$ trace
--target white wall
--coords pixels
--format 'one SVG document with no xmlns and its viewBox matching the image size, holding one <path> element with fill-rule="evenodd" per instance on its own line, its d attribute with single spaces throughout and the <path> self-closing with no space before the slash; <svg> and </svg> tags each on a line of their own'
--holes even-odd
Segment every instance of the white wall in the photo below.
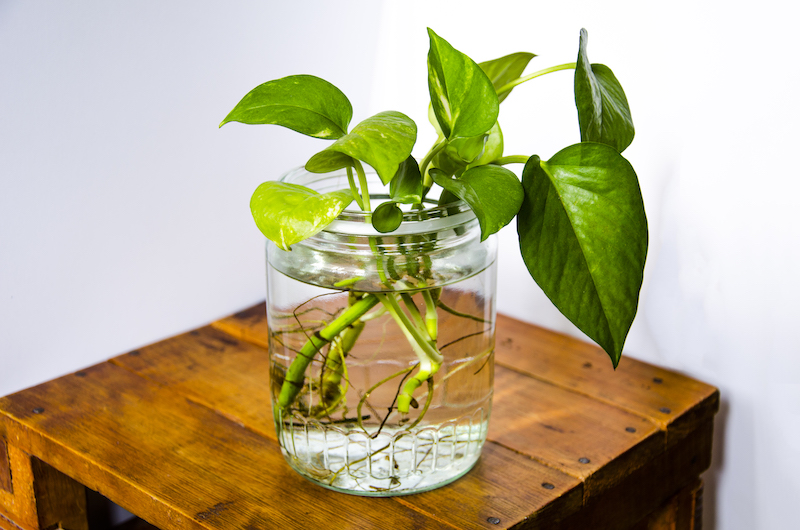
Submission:
<svg viewBox="0 0 800 530">
<path fill-rule="evenodd" d="M 794 528 L 794 501 L 800 497 L 800 354 L 794 340 L 800 294 L 797 198 L 800 192 L 794 159 L 800 110 L 795 93 L 800 80 L 794 61 L 793 11 L 777 0 L 748 4 L 733 2 L 510 2 L 395 1 L 266 3 L 130 2 L 0 2 L 0 396 L 207 322 L 263 298 L 262 242 L 246 206 L 256 184 L 304 161 L 320 144 L 278 127 L 215 126 L 244 92 L 263 81 L 294 73 L 314 73 L 339 85 L 355 104 L 355 122 L 378 110 L 395 109 L 411 115 L 421 128 L 420 151 L 432 140 L 426 124 L 425 25 L 479 61 L 522 50 L 539 54 L 530 68 L 574 61 L 580 27 L 590 30 L 589 58 L 610 65 L 628 92 L 638 137 L 625 153 L 639 173 L 650 225 L 651 242 L 640 310 L 627 344 L 626 354 L 681 371 L 720 387 L 723 407 L 716 420 L 715 461 L 707 476 L 705 527 L 727 530 Z M 503 105 L 501 117 L 508 153 L 550 155 L 578 139 L 570 72 L 560 72 L 519 87 Z M 527 278 L 511 227 L 501 233 L 500 311 L 578 335 Z"/>
</svg>

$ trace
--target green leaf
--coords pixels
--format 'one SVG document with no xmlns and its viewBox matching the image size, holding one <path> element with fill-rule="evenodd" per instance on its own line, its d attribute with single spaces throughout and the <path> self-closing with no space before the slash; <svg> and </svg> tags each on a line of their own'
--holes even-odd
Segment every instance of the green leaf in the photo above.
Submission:
<svg viewBox="0 0 800 530">
<path fill-rule="evenodd" d="M 393 201 L 406 204 L 416 204 L 422 202 L 423 188 L 423 181 L 418 164 L 413 156 L 409 156 L 403 163 L 401 163 L 396 174 L 390 183 L 390 195 Z"/>
<path fill-rule="evenodd" d="M 450 141 L 447 146 L 434 157 L 434 166 L 442 170 L 449 175 L 460 175 L 465 169 L 488 164 L 501 157 L 503 152 L 503 134 L 497 122 L 488 133 L 476 137 L 460 138 Z"/>
<path fill-rule="evenodd" d="M 621 153 L 632 142 L 635 132 L 626 96 L 620 84 L 610 69 L 603 64 L 590 64 L 587 54 L 588 33 L 583 28 L 580 33 L 580 41 L 578 58 L 575 73 L 574 89 L 582 141 L 597 142 L 609 145 Z"/>
<path fill-rule="evenodd" d="M 260 85 L 248 93 L 225 118 L 220 125 L 233 121 L 249 124 L 273 124 L 283 126 L 310 136 L 325 139 L 336 139 L 345 135 L 352 116 L 352 107 L 346 96 L 337 87 L 322 79 L 308 75 L 295 75 L 268 82 Z"/>
<path fill-rule="evenodd" d="M 467 168 L 488 164 L 503 156 L 504 142 L 503 135 L 498 122 L 495 123 L 495 124 L 486 135 L 486 139 L 481 153 L 478 158 L 472 161 Z"/>
<path fill-rule="evenodd" d="M 381 204 L 376 208 L 372 215 L 372 222 L 373 226 L 378 232 L 385 233 L 391 232 L 395 230 L 402 224 L 403 214 L 396 202 L 389 201 Z"/>
<path fill-rule="evenodd" d="M 319 232 L 339 215 L 352 201 L 353 197 L 348 189 L 320 194 L 308 188 L 294 184 L 269 181 L 261 184 L 255 191 L 250 202 L 251 212 L 258 227 L 264 235 L 282 249 L 288 251 L 290 246 Z"/>
<path fill-rule="evenodd" d="M 437 35 L 429 27 L 430 45 L 428 56 L 428 81 L 431 101 L 435 115 L 442 131 L 446 138 L 468 137 L 481 135 L 490 129 L 496 122 L 499 110 L 499 102 L 491 81 L 476 63 L 466 55 L 456 50 L 446 41 Z"/>
<path fill-rule="evenodd" d="M 537 55 L 527 52 L 517 52 L 497 59 L 480 63 L 478 65 L 486 74 L 492 83 L 496 91 L 512 81 L 519 78 L 527 66 L 530 60 Z M 497 96 L 500 103 L 510 94 L 511 90 Z"/>
<path fill-rule="evenodd" d="M 519 180 L 513 172 L 499 166 L 486 165 L 472 168 L 464 172 L 459 179 L 451 179 L 439 170 L 431 170 L 431 175 L 434 181 L 443 188 L 466 202 L 475 213 L 481 228 L 481 241 L 485 240 L 488 236 L 496 232 L 509 223 L 518 212 L 523 200 L 523 190 Z"/>
<path fill-rule="evenodd" d="M 518 216 L 518 232 L 523 259 L 533 278 L 562 313 L 607 352 L 615 367 L 619 361 L 625 339 L 636 313 L 648 243 L 647 222 L 637 177 L 629 162 L 610 146 L 596 143 L 581 143 L 565 148 L 545 163 L 535 156 L 530 158 L 523 171 L 524 202 Z"/>
<path fill-rule="evenodd" d="M 360 122 L 346 135 L 338 139 L 327 148 L 311 157 L 305 166 L 308 171 L 319 173 L 329 172 L 352 164 L 352 158 L 365 162 L 374 168 L 384 184 L 388 184 L 397 172 L 400 164 L 408 158 L 415 143 L 417 130 L 416 125 L 409 117 L 397 111 L 385 111 L 377 114 Z"/>
</svg>

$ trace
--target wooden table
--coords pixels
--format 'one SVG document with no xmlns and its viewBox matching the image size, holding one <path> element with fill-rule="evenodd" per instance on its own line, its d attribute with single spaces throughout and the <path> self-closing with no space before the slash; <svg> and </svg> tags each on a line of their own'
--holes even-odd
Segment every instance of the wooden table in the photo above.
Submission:
<svg viewBox="0 0 800 530">
<path fill-rule="evenodd" d="M 269 406 L 266 320 L 262 304 L 212 324 L 0 399 L 0 528 L 15 530 L 65 528 L 73 530 L 87 529 L 86 488 L 91 488 L 160 529 L 396 529 L 509 528 L 586 529 L 698 529 L 702 496 L 699 476 L 710 464 L 714 415 L 718 409 L 719 391 L 694 379 L 625 357 L 615 373 L 607 357 L 595 346 L 500 315 L 497 322 L 495 398 L 488 439 L 478 465 L 452 485 L 414 496 L 374 499 L 336 493 L 309 483 L 287 466 L 277 444 Z"/>
</svg>

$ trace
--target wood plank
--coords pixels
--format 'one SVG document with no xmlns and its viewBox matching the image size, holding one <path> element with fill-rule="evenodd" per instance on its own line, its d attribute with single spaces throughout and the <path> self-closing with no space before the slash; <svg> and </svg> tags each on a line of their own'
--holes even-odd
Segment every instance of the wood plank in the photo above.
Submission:
<svg viewBox="0 0 800 530">
<path fill-rule="evenodd" d="M 481 458 L 475 468 L 462 478 L 448 486 L 428 492 L 406 497 L 398 497 L 399 501 L 408 506 L 432 514 L 446 514 L 446 521 L 461 529 L 489 529 L 508 528 L 529 519 L 538 521 L 544 528 L 581 508 L 583 494 L 580 481 L 493 443 L 489 442 L 484 446 Z"/>
<path fill-rule="evenodd" d="M 268 348 L 269 333 L 266 315 L 266 303 L 263 302 L 235 314 L 212 323 L 212 326 L 244 341 L 255 344 L 264 348 Z"/>
<path fill-rule="evenodd" d="M 576 507 L 575 495 L 581 496 L 578 482 L 499 446 L 487 451 L 486 465 L 451 486 L 475 501 L 473 516 L 465 515 L 453 493 L 440 489 L 425 495 L 430 505 L 391 498 L 379 499 L 342 495 L 309 483 L 287 466 L 275 442 L 182 395 L 169 385 L 152 382 L 112 363 L 104 363 L 8 397 L 0 399 L 0 411 L 4 430 L 31 454 L 47 459 L 54 467 L 68 472 L 76 479 L 163 530 L 201 528 L 329 527 L 335 520 L 337 528 L 379 528 L 387 521 L 401 521 L 401 528 L 453 528 L 484 513 L 500 513 L 511 520 L 521 520 L 529 502 L 551 507 L 553 512 L 571 513 Z M 534 484 L 549 480 L 555 488 L 528 491 L 518 484 Z M 483 492 L 488 494 L 481 506 L 476 506 Z M 440 504 L 448 509 L 428 512 Z M 45 409 L 34 415 L 32 409 Z"/>
<path fill-rule="evenodd" d="M 503 315 L 498 315 L 495 357 L 497 364 L 584 394 L 647 418 L 668 433 L 664 443 L 669 445 L 689 433 L 716 413 L 719 407 L 719 393 L 715 388 L 692 378 L 624 356 L 618 368 L 614 370 L 606 354 L 598 346 Z M 240 339 L 266 347 L 268 340 L 265 303 L 260 303 L 246 310 L 211 324 Z"/>
<path fill-rule="evenodd" d="M 4 439 L 0 436 L 0 490 L 9 493 L 13 493 L 11 478 L 10 466 L 8 456 L 7 445 Z"/>
<path fill-rule="evenodd" d="M 33 484 L 34 478 L 30 455 L 21 450 L 13 443 L 14 439 L 10 438 L 0 421 L 0 435 L 6 442 L 12 486 L 12 492 L 0 491 L 0 507 L 4 508 L 4 515 L 6 519 L 24 528 L 38 528 L 38 521 Z"/>
<path fill-rule="evenodd" d="M 663 432 L 645 418 L 546 382 L 517 373 L 501 366 L 495 366 L 495 402 L 499 404 L 493 410 L 489 431 L 490 439 L 583 481 L 585 499 L 617 483 L 633 470 L 637 469 L 663 451 Z"/>
<path fill-rule="evenodd" d="M 273 423 L 269 387 L 269 359 L 267 351 L 263 348 L 238 339 L 217 329 L 207 326 L 113 358 L 111 362 L 158 383 L 171 386 L 194 401 L 214 410 L 239 424 L 264 434 L 273 440 L 277 439 Z"/>
<path fill-rule="evenodd" d="M 614 488 L 608 490 L 585 505 L 581 510 L 566 518 L 558 524 L 551 527 L 552 530 L 615 530 L 631 527 L 658 508 L 667 499 L 683 488 L 695 481 L 700 474 L 710 466 L 713 431 L 713 421 L 709 420 L 670 447 L 665 453 L 630 474 Z M 520 529 L 529 527 L 521 524 Z"/>
<path fill-rule="evenodd" d="M 42 529 L 55 528 L 66 528 L 70 530 L 88 530 L 85 487 L 52 467 L 38 458 L 32 458 L 31 462 L 34 478 L 34 491 L 38 521 L 38 527 Z"/>
<path fill-rule="evenodd" d="M 702 497 L 702 481 L 698 479 L 682 489 L 656 510 L 629 530 L 700 530 L 700 513 L 701 503 L 699 502 Z"/>
<path fill-rule="evenodd" d="M 497 321 L 497 340 L 495 354 L 498 364 L 585 394 L 650 419 L 667 432 L 667 446 L 693 431 L 717 412 L 719 405 L 719 393 L 715 388 L 692 378 L 624 356 L 615 371 L 607 355 L 597 346 L 499 314 Z"/>
</svg>

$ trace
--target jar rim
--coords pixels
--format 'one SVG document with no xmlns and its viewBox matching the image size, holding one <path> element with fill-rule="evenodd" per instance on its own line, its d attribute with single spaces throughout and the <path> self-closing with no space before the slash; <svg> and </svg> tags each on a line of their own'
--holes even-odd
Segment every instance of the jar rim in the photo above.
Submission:
<svg viewBox="0 0 800 530">
<path fill-rule="evenodd" d="M 425 198 L 427 206 L 421 209 L 409 209 L 403 211 L 403 221 L 399 228 L 389 233 L 381 233 L 375 230 L 371 221 L 372 212 L 365 212 L 361 210 L 346 209 L 333 221 L 321 231 L 325 232 L 365 236 L 392 236 L 436 232 L 456 227 L 475 220 L 475 214 L 466 202 L 461 199 L 442 205 L 430 198 Z M 282 182 L 301 185 L 321 193 L 348 188 L 347 172 L 343 169 L 322 173 L 312 173 L 301 166 L 285 172 L 278 181 Z M 366 167 L 365 171 L 370 185 L 374 183 L 384 187 L 377 174 L 372 168 Z M 370 192 L 370 199 L 381 203 L 389 200 L 389 196 L 382 188 L 381 193 Z"/>
</svg>

